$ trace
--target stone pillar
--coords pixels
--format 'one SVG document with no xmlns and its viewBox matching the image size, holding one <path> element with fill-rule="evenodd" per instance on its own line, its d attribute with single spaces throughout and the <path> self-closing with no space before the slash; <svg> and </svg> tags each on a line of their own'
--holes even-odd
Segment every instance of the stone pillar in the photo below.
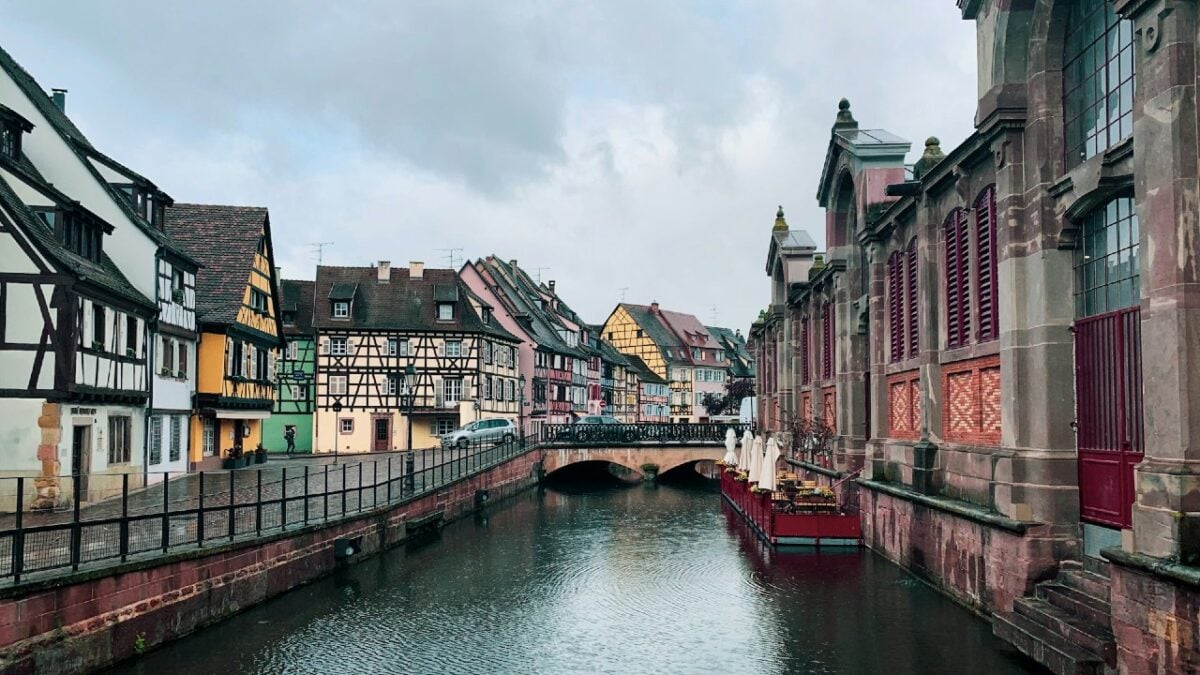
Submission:
<svg viewBox="0 0 1200 675">
<path fill-rule="evenodd" d="M 887 325 L 888 317 L 886 267 L 886 257 L 878 241 L 865 244 L 868 250 L 868 266 L 869 324 L 873 329 L 869 337 L 870 363 L 869 377 L 871 394 L 870 411 L 871 436 L 866 443 L 866 461 L 870 464 L 864 475 L 875 480 L 885 480 L 885 439 L 888 433 L 888 418 L 889 414 L 887 381 L 888 347 L 883 327 Z"/>
<path fill-rule="evenodd" d="M 1135 22 L 1134 46 L 1137 72 L 1134 112 L 1135 197 L 1141 232 L 1142 349 L 1145 459 L 1136 469 L 1136 500 L 1132 514 L 1135 551 L 1156 557 L 1175 558 L 1188 565 L 1200 564 L 1200 241 L 1196 88 L 1197 82 L 1197 3 L 1193 0 L 1126 0 L 1115 3 L 1118 11 Z"/>
<path fill-rule="evenodd" d="M 36 419 L 42 437 L 37 450 L 37 457 L 41 464 L 41 474 L 33 480 L 37 494 L 31 505 L 33 510 L 48 510 L 53 508 L 60 502 L 61 492 L 59 483 L 60 467 L 58 449 L 61 438 L 61 405 L 56 403 L 47 402 L 42 405 L 42 414 Z"/>
</svg>

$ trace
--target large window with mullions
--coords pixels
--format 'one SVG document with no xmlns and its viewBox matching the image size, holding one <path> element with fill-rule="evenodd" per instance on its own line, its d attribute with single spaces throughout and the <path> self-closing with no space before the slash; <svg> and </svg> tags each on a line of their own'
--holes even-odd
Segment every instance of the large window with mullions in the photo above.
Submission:
<svg viewBox="0 0 1200 675">
<path fill-rule="evenodd" d="M 1068 169 L 1110 147 L 1131 134 L 1134 84 L 1134 63 L 1132 23 L 1117 17 L 1110 3 L 1105 0 L 1072 0 L 1065 42 L 1063 77 L 1065 136 L 1065 158 Z"/>
<path fill-rule="evenodd" d="M 1082 318 L 1107 313 L 1140 303 L 1139 266 L 1139 230 L 1138 221 L 1131 197 L 1119 197 L 1089 213 L 1081 224 L 1080 244 L 1075 253 L 1075 317 Z"/>
</svg>

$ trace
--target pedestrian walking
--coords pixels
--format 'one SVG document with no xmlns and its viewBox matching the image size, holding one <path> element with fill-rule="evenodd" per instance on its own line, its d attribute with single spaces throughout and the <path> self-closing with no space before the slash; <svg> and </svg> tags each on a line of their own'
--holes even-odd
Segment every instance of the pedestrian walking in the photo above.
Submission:
<svg viewBox="0 0 1200 675">
<path fill-rule="evenodd" d="M 296 432 L 294 426 L 287 426 L 284 433 L 284 436 L 287 443 L 286 453 L 290 455 L 294 453 L 295 449 L 295 438 Z"/>
</svg>

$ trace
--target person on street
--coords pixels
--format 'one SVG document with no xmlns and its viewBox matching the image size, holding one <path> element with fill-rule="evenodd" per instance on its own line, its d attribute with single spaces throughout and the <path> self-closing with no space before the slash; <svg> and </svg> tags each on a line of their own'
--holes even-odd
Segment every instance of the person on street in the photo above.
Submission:
<svg viewBox="0 0 1200 675">
<path fill-rule="evenodd" d="M 284 435 L 287 445 L 286 453 L 290 455 L 295 452 L 295 436 L 296 434 L 294 426 L 288 426 L 285 430 Z"/>
</svg>

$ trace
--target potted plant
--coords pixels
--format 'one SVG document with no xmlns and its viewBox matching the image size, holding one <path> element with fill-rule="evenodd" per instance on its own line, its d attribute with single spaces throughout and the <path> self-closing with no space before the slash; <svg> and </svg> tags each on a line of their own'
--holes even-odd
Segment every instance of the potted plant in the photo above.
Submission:
<svg viewBox="0 0 1200 675">
<path fill-rule="evenodd" d="M 184 300 L 184 294 L 183 289 L 179 288 L 174 288 L 171 293 L 172 301 L 176 303 L 182 303 Z"/>
<path fill-rule="evenodd" d="M 235 446 L 227 450 L 225 456 L 222 461 L 222 469 L 233 470 L 246 466 L 245 458 L 243 457 L 243 453 L 240 447 Z"/>
<path fill-rule="evenodd" d="M 160 375 L 164 377 L 172 377 L 172 371 L 167 367 L 162 367 L 160 370 Z"/>
<path fill-rule="evenodd" d="M 135 357 L 135 350 L 131 347 L 127 347 L 125 351 L 125 355 L 128 357 Z"/>
<path fill-rule="evenodd" d="M 260 442 L 254 450 L 254 463 L 259 464 L 267 463 L 267 450 Z"/>
<path fill-rule="evenodd" d="M 104 347 L 103 342 L 95 340 L 92 343 L 92 349 L 96 351 L 103 351 Z"/>
</svg>

